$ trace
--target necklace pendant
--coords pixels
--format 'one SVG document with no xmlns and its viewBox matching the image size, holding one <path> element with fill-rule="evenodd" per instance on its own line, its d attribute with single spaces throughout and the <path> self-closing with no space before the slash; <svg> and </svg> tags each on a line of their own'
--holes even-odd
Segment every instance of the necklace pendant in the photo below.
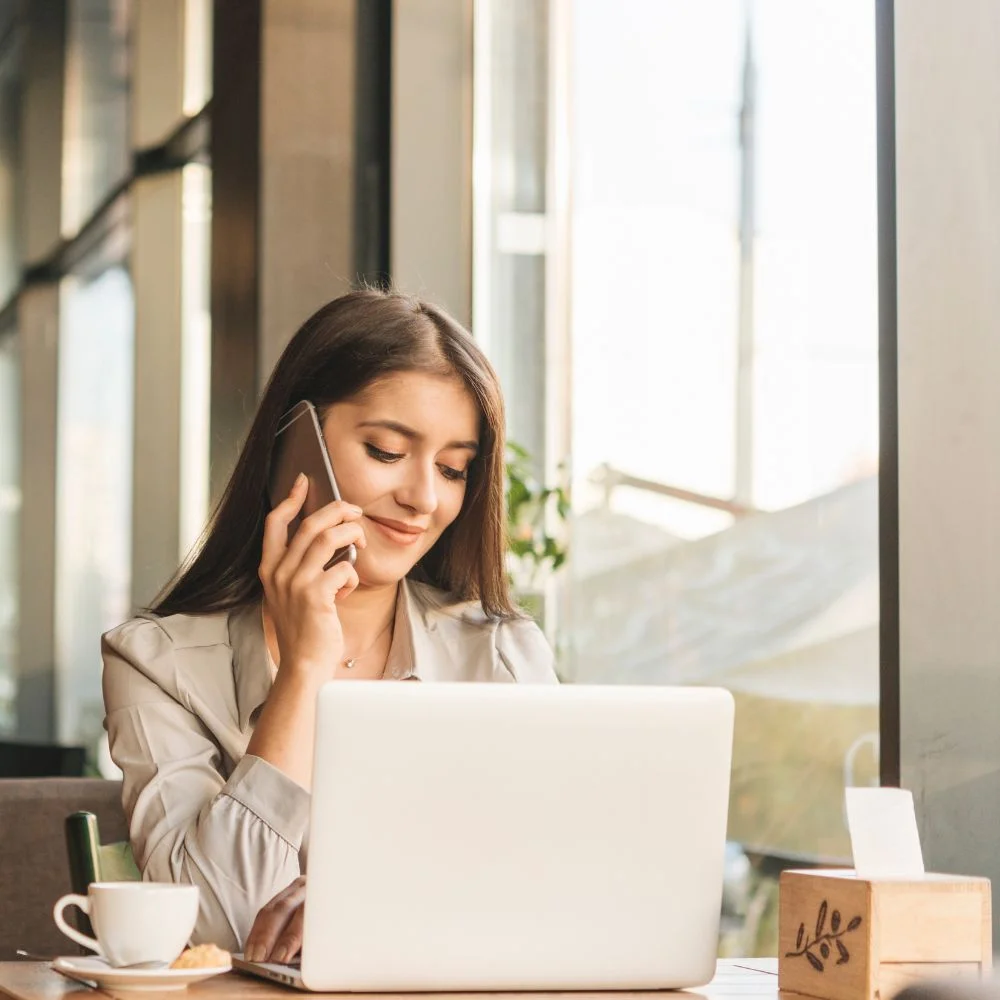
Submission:
<svg viewBox="0 0 1000 1000">
<path fill-rule="evenodd" d="M 356 662 L 354 658 L 346 660 L 344 664 L 345 668 L 349 670 L 353 669 Z"/>
</svg>

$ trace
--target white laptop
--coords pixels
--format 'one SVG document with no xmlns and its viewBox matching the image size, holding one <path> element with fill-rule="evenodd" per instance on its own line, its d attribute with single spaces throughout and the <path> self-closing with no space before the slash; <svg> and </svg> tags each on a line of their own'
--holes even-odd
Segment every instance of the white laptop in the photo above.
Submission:
<svg viewBox="0 0 1000 1000">
<path fill-rule="evenodd" d="M 659 989 L 702 985 L 714 975 L 720 914 L 734 711 L 728 691 L 705 688 L 554 686 L 466 684 L 393 684 L 361 682 L 327 684 L 319 695 L 303 943 L 299 967 L 235 961 L 236 967 L 312 991 L 343 992 Z"/>
</svg>

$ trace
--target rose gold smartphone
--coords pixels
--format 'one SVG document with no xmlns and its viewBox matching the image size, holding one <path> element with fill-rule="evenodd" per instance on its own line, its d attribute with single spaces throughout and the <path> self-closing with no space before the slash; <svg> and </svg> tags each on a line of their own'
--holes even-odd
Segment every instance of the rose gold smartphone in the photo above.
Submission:
<svg viewBox="0 0 1000 1000">
<path fill-rule="evenodd" d="M 310 401 L 302 401 L 286 413 L 280 421 L 275 441 L 275 456 L 272 463 L 269 491 L 272 508 L 288 497 L 298 475 L 303 472 L 308 478 L 308 492 L 301 511 L 289 526 L 289 541 L 298 528 L 301 520 L 330 503 L 341 499 L 316 409 Z M 324 569 L 345 560 L 353 565 L 358 557 L 354 543 L 336 552 Z"/>
</svg>

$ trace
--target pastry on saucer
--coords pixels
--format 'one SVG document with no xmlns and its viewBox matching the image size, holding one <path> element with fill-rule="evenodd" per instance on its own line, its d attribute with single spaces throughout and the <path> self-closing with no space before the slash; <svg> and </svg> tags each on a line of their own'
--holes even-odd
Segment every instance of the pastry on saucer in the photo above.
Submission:
<svg viewBox="0 0 1000 1000">
<path fill-rule="evenodd" d="M 211 943 L 206 943 L 187 949 L 171 964 L 170 969 L 214 969 L 231 966 L 231 958 L 230 953 Z"/>
</svg>

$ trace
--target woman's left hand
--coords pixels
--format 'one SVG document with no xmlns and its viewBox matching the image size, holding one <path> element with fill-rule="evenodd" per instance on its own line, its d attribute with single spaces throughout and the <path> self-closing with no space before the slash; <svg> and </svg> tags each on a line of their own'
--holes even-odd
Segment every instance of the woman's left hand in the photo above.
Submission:
<svg viewBox="0 0 1000 1000">
<path fill-rule="evenodd" d="M 244 956 L 248 961 L 286 963 L 295 958 L 300 953 L 302 942 L 306 876 L 300 876 L 265 905 L 259 912 L 244 945 Z"/>
</svg>

